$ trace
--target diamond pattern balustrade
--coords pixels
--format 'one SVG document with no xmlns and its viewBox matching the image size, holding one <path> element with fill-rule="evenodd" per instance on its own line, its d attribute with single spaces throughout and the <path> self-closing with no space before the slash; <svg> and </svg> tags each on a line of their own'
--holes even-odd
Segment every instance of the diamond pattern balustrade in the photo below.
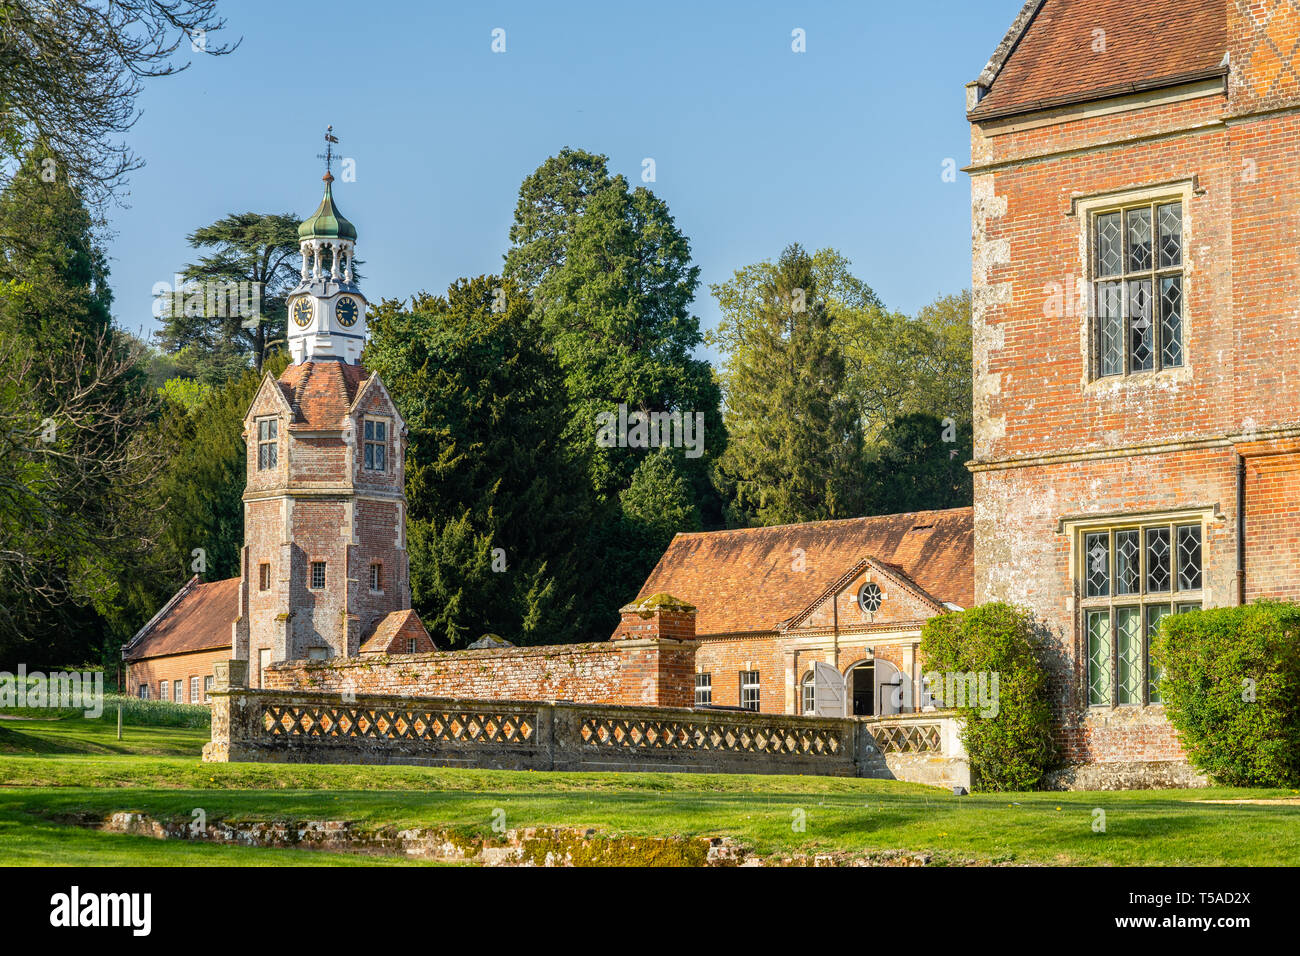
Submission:
<svg viewBox="0 0 1300 956">
<path fill-rule="evenodd" d="M 591 717 L 583 720 L 579 733 L 584 744 L 601 747 L 694 751 L 719 751 L 763 754 L 838 755 L 843 748 L 837 732 L 813 727 L 798 729 L 760 723 L 727 723 L 715 721 L 700 722 L 630 718 Z"/>
<path fill-rule="evenodd" d="M 263 729 L 272 737 L 364 738 L 507 744 L 528 742 L 534 738 L 534 728 L 529 715 L 513 712 L 438 711 L 356 707 L 280 705 L 269 703 L 263 706 L 261 720 Z"/>
<path fill-rule="evenodd" d="M 880 751 L 885 754 L 894 753 L 939 753 L 942 749 L 940 727 L 936 724 L 882 724 L 872 728 L 872 734 Z"/>
</svg>

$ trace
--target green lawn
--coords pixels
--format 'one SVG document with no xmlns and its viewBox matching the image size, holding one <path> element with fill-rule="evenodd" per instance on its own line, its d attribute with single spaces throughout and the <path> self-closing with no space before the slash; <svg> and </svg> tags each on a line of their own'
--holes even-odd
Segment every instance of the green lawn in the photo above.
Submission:
<svg viewBox="0 0 1300 956">
<path fill-rule="evenodd" d="M 612 836 L 729 836 L 760 854 L 863 853 L 888 850 L 931 853 L 937 862 L 997 862 L 1110 865 L 1294 864 L 1300 857 L 1300 804 L 1212 804 L 1202 800 L 1297 799 L 1294 791 L 1205 790 L 953 796 L 945 791 L 899 782 L 815 777 L 667 774 L 543 773 L 420 768 L 200 763 L 197 756 L 208 735 L 201 729 L 127 726 L 123 742 L 115 740 L 115 717 L 98 720 L 0 721 L 0 864 L 161 865 L 243 864 L 254 865 L 409 863 L 404 859 L 293 850 L 267 850 L 104 834 L 56 822 L 80 815 L 130 810 L 186 821 L 197 807 L 211 820 L 349 820 L 361 826 L 437 826 L 490 836 L 495 812 L 504 810 L 506 827 L 593 827 Z M 1105 833 L 1092 829 L 1096 808 L 1106 811 Z M 791 825 L 800 817 L 806 822 L 802 833 Z"/>
</svg>

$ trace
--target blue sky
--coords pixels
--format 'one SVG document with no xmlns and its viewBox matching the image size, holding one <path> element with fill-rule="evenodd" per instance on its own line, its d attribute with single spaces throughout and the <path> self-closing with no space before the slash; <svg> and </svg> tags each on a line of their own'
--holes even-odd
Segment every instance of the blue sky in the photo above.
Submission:
<svg viewBox="0 0 1300 956">
<path fill-rule="evenodd" d="M 128 330 L 154 331 L 150 290 L 193 256 L 184 235 L 228 213 L 247 210 L 307 215 L 319 202 L 323 130 L 333 123 L 343 156 L 355 159 L 356 181 L 335 183 L 338 206 L 358 227 L 368 298 L 406 297 L 419 290 L 443 291 L 454 278 L 499 271 L 519 184 L 540 163 L 566 145 L 606 154 L 612 169 L 639 184 L 645 157 L 655 160 L 654 190 L 667 201 L 703 272 L 694 311 L 709 328 L 719 315 L 707 288 L 744 264 L 775 256 L 791 241 L 840 249 L 891 308 L 912 312 L 933 298 L 969 286 L 969 182 L 943 182 L 944 159 L 970 160 L 963 85 L 975 77 L 1021 6 L 1021 0 L 800 3 L 462 3 L 373 0 L 369 3 L 222 0 L 229 33 L 244 40 L 230 57 L 199 58 L 179 76 L 148 81 L 128 143 L 148 164 L 130 179 L 127 208 L 112 211 L 109 250 L 117 320 Z M 492 53 L 492 30 L 505 29 L 505 53 Z M 806 53 L 790 49 L 795 28 L 805 31 Z"/>
</svg>

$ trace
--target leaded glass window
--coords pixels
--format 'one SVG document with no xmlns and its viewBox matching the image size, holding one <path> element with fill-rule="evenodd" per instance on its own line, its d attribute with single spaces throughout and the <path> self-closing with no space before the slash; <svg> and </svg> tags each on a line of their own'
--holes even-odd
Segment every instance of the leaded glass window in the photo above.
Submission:
<svg viewBox="0 0 1300 956">
<path fill-rule="evenodd" d="M 278 420 L 274 418 L 257 419 L 258 455 L 258 471 L 276 468 L 278 461 Z"/>
<path fill-rule="evenodd" d="M 1146 607 L 1146 618 L 1145 635 L 1147 659 L 1151 661 L 1150 654 L 1151 639 L 1158 629 L 1160 620 L 1171 613 L 1170 607 L 1162 604 L 1153 604 Z M 1160 669 L 1152 662 L 1149 667 L 1148 698 L 1151 703 L 1160 703 L 1161 699 L 1158 692 L 1158 683 L 1160 675 Z"/>
<path fill-rule="evenodd" d="M 1122 705 L 1141 704 L 1143 700 L 1142 675 L 1143 671 L 1142 612 L 1138 606 L 1115 608 L 1115 615 L 1118 703 Z"/>
<path fill-rule="evenodd" d="M 384 420 L 366 419 L 364 423 L 364 466 L 366 470 L 386 471 L 387 425 Z"/>
<path fill-rule="evenodd" d="M 1094 216 L 1092 277 L 1095 301 L 1095 371 L 1098 376 L 1121 375 L 1184 365 L 1183 240 L 1181 202 L 1147 203 Z"/>
<path fill-rule="evenodd" d="M 1111 654 L 1110 621 L 1109 611 L 1089 611 L 1087 616 L 1088 701 L 1091 706 L 1106 705 L 1110 703 L 1111 678 L 1110 669 Z"/>
<path fill-rule="evenodd" d="M 1085 560 L 1086 566 L 1085 579 L 1087 596 L 1109 596 L 1110 566 L 1109 533 L 1085 535 Z"/>
<path fill-rule="evenodd" d="M 1086 691 L 1090 706 L 1161 704 L 1157 686 L 1159 675 L 1150 658 L 1151 639 L 1164 615 L 1201 607 L 1199 600 L 1186 601 L 1204 588 L 1202 523 L 1166 521 L 1081 531 L 1079 537 L 1077 585 L 1081 594 L 1084 647 L 1087 662 Z"/>
<path fill-rule="evenodd" d="M 1146 579 L 1146 591 L 1151 592 L 1162 592 L 1170 590 L 1171 577 L 1170 566 L 1171 560 L 1169 527 L 1145 528 L 1146 550 L 1145 558 L 1147 570 Z"/>
</svg>

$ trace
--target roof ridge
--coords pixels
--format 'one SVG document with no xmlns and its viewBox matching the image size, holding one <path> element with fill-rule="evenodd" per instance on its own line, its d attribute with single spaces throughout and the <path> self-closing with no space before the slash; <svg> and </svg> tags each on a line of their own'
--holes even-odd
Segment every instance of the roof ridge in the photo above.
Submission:
<svg viewBox="0 0 1300 956">
<path fill-rule="evenodd" d="M 937 515 L 954 515 L 959 512 L 973 511 L 973 506 L 961 506 L 956 508 L 942 509 L 935 509 L 880 515 L 859 516 L 851 518 L 828 519 L 806 522 L 795 522 L 777 525 L 719 529 L 711 531 L 677 532 L 678 537 L 710 536 L 734 533 L 751 533 L 796 528 L 806 528 L 819 525 L 828 525 L 845 524 L 850 522 L 908 518 Z"/>
</svg>

